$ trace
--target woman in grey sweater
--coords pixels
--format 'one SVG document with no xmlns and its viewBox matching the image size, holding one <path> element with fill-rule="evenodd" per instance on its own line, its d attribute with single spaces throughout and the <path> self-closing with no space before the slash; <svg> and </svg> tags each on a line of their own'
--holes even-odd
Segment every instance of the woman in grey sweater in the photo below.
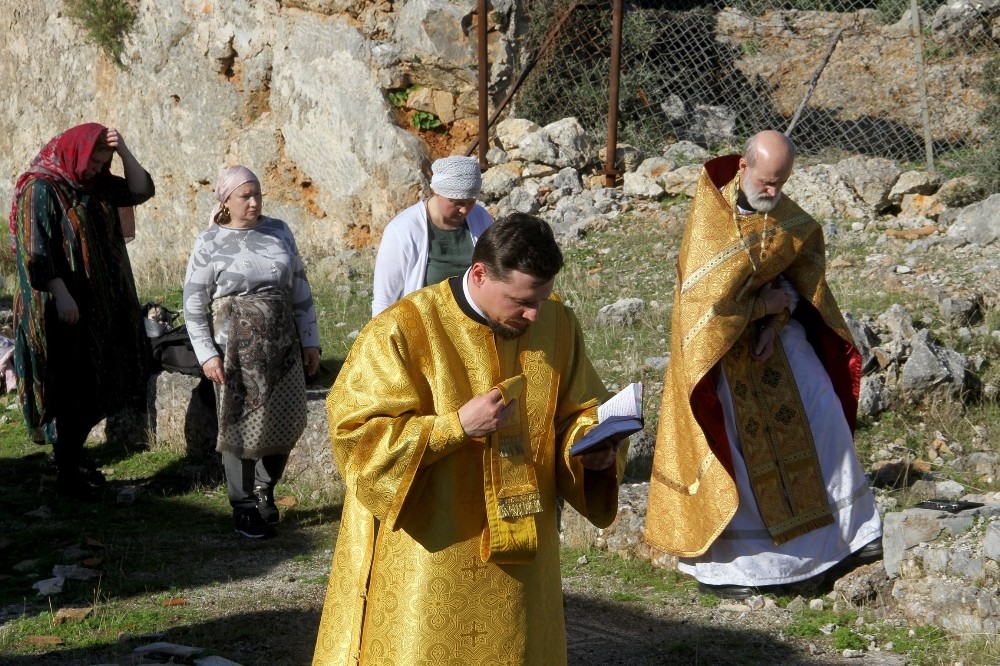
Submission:
<svg viewBox="0 0 1000 666">
<path fill-rule="evenodd" d="M 236 531 L 249 539 L 270 536 L 279 517 L 273 494 L 291 451 L 306 425 L 305 375 L 314 375 L 319 366 L 319 335 L 310 287 L 292 233 L 285 222 L 261 215 L 262 198 L 259 180 L 247 167 L 237 166 L 222 170 L 215 189 L 216 204 L 211 214 L 209 227 L 198 236 L 187 267 L 184 289 L 184 314 L 190 338 L 206 377 L 215 384 L 219 427 L 217 450 L 221 453 Z"/>
</svg>

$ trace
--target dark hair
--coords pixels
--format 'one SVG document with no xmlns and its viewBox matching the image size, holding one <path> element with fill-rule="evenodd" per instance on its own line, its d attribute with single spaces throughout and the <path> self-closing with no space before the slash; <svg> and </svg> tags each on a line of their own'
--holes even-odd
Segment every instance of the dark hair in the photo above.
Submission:
<svg viewBox="0 0 1000 666">
<path fill-rule="evenodd" d="M 105 128 L 97 136 L 93 150 L 95 152 L 101 150 L 106 150 L 114 152 L 114 150 L 109 146 L 107 138 L 107 134 L 108 130 Z"/>
<path fill-rule="evenodd" d="M 506 282 L 511 271 L 519 271 L 544 281 L 552 280 L 563 267 L 563 257 L 549 224 L 536 216 L 520 213 L 515 213 L 495 221 L 480 237 L 475 246 L 472 257 L 472 263 L 483 263 L 491 279 Z"/>
</svg>

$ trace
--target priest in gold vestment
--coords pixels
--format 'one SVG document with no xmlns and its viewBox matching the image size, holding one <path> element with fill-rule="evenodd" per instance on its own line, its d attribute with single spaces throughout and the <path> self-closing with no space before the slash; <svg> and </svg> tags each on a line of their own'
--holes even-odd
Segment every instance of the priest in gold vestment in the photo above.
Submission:
<svg viewBox="0 0 1000 666">
<path fill-rule="evenodd" d="M 645 539 L 653 547 L 680 557 L 679 569 L 698 578 L 700 590 L 731 598 L 745 598 L 766 587 L 812 579 L 847 558 L 860 563 L 881 557 L 881 525 L 872 494 L 852 444 L 862 364 L 859 355 L 825 278 L 825 248 L 821 226 L 780 191 L 791 174 L 795 148 L 783 134 L 767 130 L 750 139 L 743 156 L 732 155 L 709 160 L 702 172 L 682 242 L 672 316 L 671 355 L 665 383 L 650 486 Z"/>
<path fill-rule="evenodd" d="M 557 495 L 594 523 L 605 527 L 615 518 L 626 447 L 615 441 L 593 453 L 571 458 L 569 447 L 597 422 L 596 406 L 609 396 L 586 354 L 581 331 L 572 311 L 550 292 L 563 260 L 547 223 L 531 216 L 515 215 L 498 221 L 479 238 L 467 273 L 408 295 L 371 321 L 359 335 L 329 395 L 327 406 L 335 459 L 348 488 L 314 658 L 314 665 L 552 666 L 567 663 L 560 574 Z"/>
</svg>

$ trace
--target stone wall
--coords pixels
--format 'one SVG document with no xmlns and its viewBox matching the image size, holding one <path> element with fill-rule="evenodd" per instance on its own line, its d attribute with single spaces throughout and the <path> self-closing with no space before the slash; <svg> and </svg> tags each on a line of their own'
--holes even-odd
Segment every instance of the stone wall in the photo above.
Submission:
<svg viewBox="0 0 1000 666">
<path fill-rule="evenodd" d="M 216 465 L 215 446 L 217 429 L 213 386 L 199 378 L 177 373 L 162 372 L 151 376 L 147 397 L 147 413 L 140 416 L 123 413 L 110 418 L 91 433 L 91 439 L 123 440 L 145 446 L 152 450 L 164 449 L 183 454 L 192 464 Z M 308 418 L 305 431 L 292 451 L 283 478 L 284 483 L 298 483 L 310 491 L 336 497 L 343 496 L 344 485 L 334 463 L 325 406 L 327 389 L 307 389 Z"/>
</svg>

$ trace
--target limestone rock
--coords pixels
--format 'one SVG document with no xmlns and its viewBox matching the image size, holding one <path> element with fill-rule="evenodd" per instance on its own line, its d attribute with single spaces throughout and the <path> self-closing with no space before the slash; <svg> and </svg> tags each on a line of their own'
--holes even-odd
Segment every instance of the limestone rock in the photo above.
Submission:
<svg viewBox="0 0 1000 666">
<path fill-rule="evenodd" d="M 879 324 L 885 327 L 894 338 L 905 341 L 910 340 L 916 333 L 910 313 L 901 305 L 897 303 L 892 305 L 883 313 L 878 318 Z"/>
<path fill-rule="evenodd" d="M 891 583 L 881 562 L 875 562 L 854 569 L 835 581 L 832 589 L 843 599 L 854 605 L 859 605 L 865 602 L 876 598 L 890 590 Z"/>
<path fill-rule="evenodd" d="M 897 206 L 901 205 L 905 195 L 910 194 L 930 195 L 937 191 L 944 179 L 940 174 L 932 174 L 925 171 L 911 171 L 901 173 L 890 191 L 888 198 L 890 203 Z"/>
<path fill-rule="evenodd" d="M 957 238 L 977 246 L 983 246 L 993 244 L 1000 236 L 1000 225 L 995 224 L 997 217 L 1000 212 L 1000 194 L 994 194 L 985 200 L 968 206 L 962 209 L 954 222 L 946 232 L 948 237 Z"/>
<path fill-rule="evenodd" d="M 853 316 L 850 312 L 844 312 L 844 318 L 854 340 L 855 345 L 861 355 L 862 363 L 862 372 L 865 372 L 873 368 L 877 363 L 872 352 L 872 348 L 878 345 L 880 341 L 877 335 L 867 321 L 859 320 Z"/>
<path fill-rule="evenodd" d="M 662 152 L 663 157 L 681 164 L 696 164 L 700 165 L 709 159 L 711 155 L 706 149 L 695 143 L 688 141 L 679 141 L 665 147 Z"/>
<path fill-rule="evenodd" d="M 831 165 L 820 164 L 796 169 L 783 189 L 783 194 L 788 196 L 813 217 L 821 219 L 837 218 L 852 219 L 864 219 L 869 217 L 867 206 Z"/>
<path fill-rule="evenodd" d="M 872 158 L 861 156 L 844 159 L 835 166 L 841 180 L 849 185 L 865 205 L 870 213 L 877 214 L 884 212 L 891 205 L 890 194 L 900 175 L 900 171 L 893 161 L 883 158 Z"/>
<path fill-rule="evenodd" d="M 883 377 L 876 375 L 862 376 L 860 389 L 858 411 L 859 415 L 871 418 L 876 417 L 887 409 L 889 405 L 889 392 L 886 387 Z"/>
<path fill-rule="evenodd" d="M 599 325 L 604 326 L 614 325 L 623 326 L 630 326 L 634 324 L 639 316 L 646 308 L 646 303 L 642 299 L 636 298 L 623 298 L 610 305 L 607 305 L 599 309 L 597 321 Z"/>
<path fill-rule="evenodd" d="M 623 192 L 626 196 L 649 199 L 658 199 L 664 195 L 664 189 L 652 177 L 635 172 L 625 172 L 623 179 Z"/>
<path fill-rule="evenodd" d="M 266 212 L 290 223 L 301 251 L 307 256 L 345 247 L 349 229 L 368 228 L 372 239 L 397 212 L 426 193 L 428 149 L 421 139 L 397 124 L 384 89 L 403 86 L 403 68 L 412 79 L 431 82 L 432 109 L 447 123 L 449 114 L 461 117 L 475 84 L 475 33 L 466 30 L 472 6 L 439 0 L 385 3 L 350 14 L 359 2 L 299 0 L 291 11 L 278 3 L 243 0 L 201 6 L 176 0 L 136 2 L 137 24 L 126 42 L 126 71 L 112 66 L 71 19 L 40 0 L 27 0 L 0 8 L 0 21 L 14 37 L 0 48 L 0 78 L 8 82 L 8 103 L 25 113 L 1 116 L 0 199 L 10 201 L 13 181 L 46 140 L 65 127 L 90 118 L 119 128 L 138 160 L 152 172 L 158 196 L 136 210 L 138 233 L 128 252 L 139 276 L 155 265 L 155 271 L 182 274 L 195 234 L 204 227 L 218 170 L 227 164 L 244 163 L 264 179 Z M 491 41 L 491 75 L 509 76 L 508 41 Z M 33 48 L 36 39 L 51 48 Z"/>
<path fill-rule="evenodd" d="M 672 196 L 680 194 L 684 194 L 689 197 L 693 197 L 699 180 L 702 166 L 694 164 L 680 167 L 664 174 L 660 181 L 666 193 Z"/>
<path fill-rule="evenodd" d="M 621 173 L 635 171 L 644 160 L 644 154 L 640 149 L 626 144 L 618 144 L 615 151 L 614 169 Z M 598 157 L 602 164 L 607 164 L 606 147 L 599 150 Z"/>
<path fill-rule="evenodd" d="M 512 149 L 517 148 L 522 140 L 529 135 L 541 129 L 539 125 L 532 121 L 527 119 L 513 118 L 508 118 L 497 123 L 495 130 L 496 141 L 500 147 L 508 151 Z"/>
<path fill-rule="evenodd" d="M 481 198 L 485 201 L 490 201 L 498 199 L 509 194 L 521 181 L 519 164 L 512 162 L 508 162 L 488 168 L 482 177 Z"/>
</svg>

